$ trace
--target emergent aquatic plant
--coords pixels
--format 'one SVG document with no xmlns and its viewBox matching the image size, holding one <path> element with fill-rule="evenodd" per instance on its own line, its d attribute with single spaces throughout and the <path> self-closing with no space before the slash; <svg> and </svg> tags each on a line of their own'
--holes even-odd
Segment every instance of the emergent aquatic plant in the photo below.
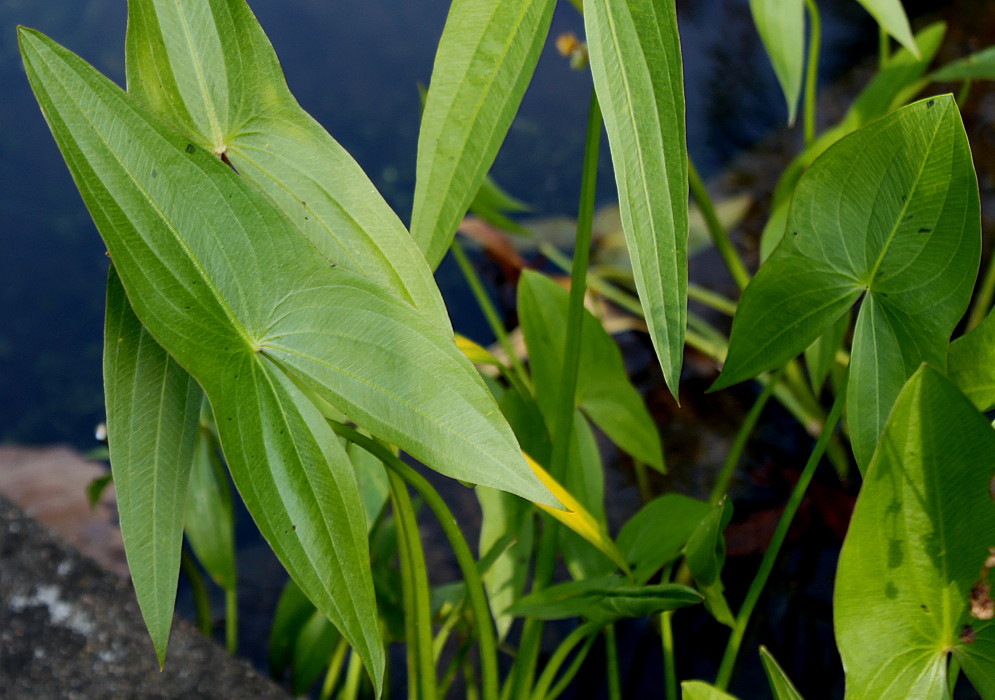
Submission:
<svg viewBox="0 0 995 700">
<path fill-rule="evenodd" d="M 453 0 L 425 101 L 410 231 L 392 212 L 356 163 L 292 98 L 270 44 L 243 0 L 129 0 L 126 92 L 39 32 L 18 30 L 30 84 L 110 254 L 104 368 L 110 453 L 125 544 L 136 592 L 160 662 L 164 662 L 179 569 L 184 530 L 198 561 L 228 596 L 228 642 L 234 648 L 235 590 L 231 499 L 219 454 L 257 525 L 291 576 L 275 619 L 270 663 L 279 674 L 292 665 L 299 692 L 325 672 L 322 695 L 357 696 L 365 669 L 375 695 L 384 691 L 386 640 L 406 641 L 409 698 L 440 698 L 461 671 L 466 690 L 487 700 L 556 697 L 572 679 L 597 638 L 604 636 L 608 696 L 622 695 L 614 625 L 622 619 L 659 615 L 666 698 L 678 696 L 672 617 L 678 608 L 700 604 L 731 632 L 714 684 L 686 681 L 684 698 L 725 698 L 748 626 L 809 482 L 825 454 L 841 472 L 849 469 L 847 439 L 864 482 L 839 563 L 835 593 L 836 633 L 850 698 L 947 698 L 962 672 L 984 697 L 995 697 L 995 631 L 989 572 L 995 565 L 995 434 L 982 412 L 995 407 L 995 322 L 989 317 L 995 266 L 973 293 L 981 250 L 978 185 L 956 101 L 947 94 L 913 100 L 932 81 L 995 79 L 995 54 L 990 50 L 926 74 L 944 33 L 936 24 L 914 36 L 898 0 L 860 0 L 881 26 L 880 70 L 840 123 L 816 135 L 815 96 L 820 17 L 814 0 L 752 0 L 750 8 L 785 95 L 789 122 L 800 109 L 806 145 L 780 178 L 761 246 L 763 262 L 753 279 L 731 244 L 686 151 L 682 67 L 674 2 L 665 0 L 573 0 L 584 16 L 593 82 L 576 242 L 569 293 L 538 272 L 521 276 L 517 306 L 530 362 L 522 363 L 453 235 L 470 207 L 511 224 L 501 211 L 515 205 L 485 178 L 527 86 L 549 29 L 554 0 Z M 644 319 L 666 382 L 676 397 L 686 343 L 725 363 L 714 389 L 753 379 L 764 386 L 743 422 L 708 503 L 669 493 L 648 501 L 612 540 L 606 529 L 602 465 L 592 424 L 644 468 L 666 470 L 659 436 L 610 336 L 582 303 L 587 286 Z M 728 484 L 747 440 L 769 398 L 776 397 L 817 439 L 757 573 L 736 611 L 727 603 L 722 577 Z M 607 129 L 636 297 L 588 267 L 598 141 Z M 451 248 L 505 351 L 503 359 L 454 333 L 431 272 Z M 687 285 L 689 188 L 741 294 L 739 302 Z M 484 516 L 476 559 L 443 499 L 399 453 L 474 487 Z M 410 488 L 438 519 L 462 571 L 463 582 L 430 589 Z M 734 317 L 730 339 L 686 309 L 688 294 Z M 579 621 L 543 665 L 539 647 L 544 619 Z M 777 699 L 801 697 L 768 651 L 761 658 Z M 949 342 L 975 293 L 968 334 Z M 497 641 L 516 646 L 501 679 Z M 556 561 L 564 561 L 572 581 L 554 582 Z"/>
</svg>

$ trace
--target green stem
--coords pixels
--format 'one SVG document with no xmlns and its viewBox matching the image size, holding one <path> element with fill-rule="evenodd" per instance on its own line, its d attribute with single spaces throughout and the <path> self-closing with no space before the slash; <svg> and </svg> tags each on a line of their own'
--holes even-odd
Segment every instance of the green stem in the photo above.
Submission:
<svg viewBox="0 0 995 700">
<path fill-rule="evenodd" d="M 529 386 L 528 376 L 510 341 L 508 334 L 494 306 L 472 264 L 467 257 L 460 244 L 458 238 L 454 238 L 450 246 L 454 257 L 468 285 L 492 332 L 506 354 L 509 362 L 520 381 Z"/>
<path fill-rule="evenodd" d="M 673 611 L 667 611 L 660 614 L 660 619 L 663 655 L 665 692 L 665 700 L 678 700 L 678 685 L 674 649 L 674 642 L 672 626 Z"/>
<path fill-rule="evenodd" d="M 846 377 L 843 382 L 808 460 L 788 500 L 771 541 L 765 552 L 759 568 L 752 582 L 738 614 L 719 669 L 715 685 L 723 691 L 728 687 L 747 626 L 751 615 L 760 597 L 772 571 L 793 519 L 799 507 L 838 422 L 846 393 Z"/>
<path fill-rule="evenodd" d="M 234 585 L 225 590 L 225 627 L 226 649 L 230 654 L 235 655 L 237 651 L 238 629 L 238 618 L 237 589 Z"/>
<path fill-rule="evenodd" d="M 358 654 L 353 651 L 350 655 L 345 682 L 342 690 L 339 695 L 339 700 L 357 700 L 363 675 L 363 666 L 362 661 Z"/>
<path fill-rule="evenodd" d="M 569 449 L 576 407 L 575 402 L 586 284 L 588 270 L 591 230 L 595 201 L 596 179 L 602 121 L 601 111 L 596 94 L 592 89 L 589 106 L 574 255 L 572 264 L 566 335 L 561 376 L 558 386 L 559 394 L 550 432 L 553 442 L 550 472 L 555 479 L 562 480 L 569 456 Z M 543 624 L 541 620 L 530 618 L 524 624 L 519 650 L 510 678 L 502 696 L 514 698 L 524 697 L 532 682 L 538 657 Z M 532 592 L 536 593 L 546 587 L 552 578 L 557 552 L 557 529 L 551 518 L 545 517 L 533 578 Z"/>
<path fill-rule="evenodd" d="M 210 602 L 204 580 L 193 559 L 184 548 L 181 552 L 181 568 L 189 583 L 194 604 L 196 625 L 200 632 L 206 636 L 212 637 L 213 622 Z"/>
<path fill-rule="evenodd" d="M 604 632 L 606 652 L 606 668 L 608 679 L 608 688 L 609 700 L 621 700 L 621 683 L 617 649 L 617 643 L 614 623 L 610 623 L 605 627 Z"/>
<path fill-rule="evenodd" d="M 978 325 L 987 315 L 992 305 L 993 295 L 995 292 L 995 252 L 993 252 L 990 258 L 983 278 L 974 299 L 967 322 L 966 330 L 970 330 Z"/>
<path fill-rule="evenodd" d="M 784 366 L 768 378 L 750 410 L 740 425 L 724 461 L 709 498 L 709 504 L 714 506 L 726 495 L 730 481 L 739 462 L 748 439 L 752 433 L 761 414 L 780 379 L 784 371 Z"/>
<path fill-rule="evenodd" d="M 581 642 L 590 639 L 592 642 L 599 629 L 599 625 L 592 622 L 585 622 L 576 628 L 564 639 L 551 656 L 547 664 L 539 678 L 531 695 L 531 700 L 547 700 L 549 689 L 557 673 L 572 650 Z"/>
<path fill-rule="evenodd" d="M 319 697 L 319 700 L 329 700 L 338 681 L 348 649 L 348 644 L 343 636 L 337 643 L 329 662 L 329 665 L 325 675 Z"/>
<path fill-rule="evenodd" d="M 595 635 L 591 635 L 584 643 L 552 689 L 547 692 L 545 700 L 554 700 L 562 694 L 573 680 L 587 656 L 596 639 Z"/>
<path fill-rule="evenodd" d="M 692 160 L 688 157 L 688 172 L 690 193 L 702 212 L 712 241 L 723 261 L 732 278 L 741 291 L 748 285 L 750 277 L 742 261 L 736 252 L 724 228 L 719 220 L 710 196 L 696 169 Z"/>
<path fill-rule="evenodd" d="M 391 499 L 397 525 L 399 554 L 404 607 L 409 682 L 408 689 L 409 697 L 425 700 L 436 700 L 436 690 L 429 589 L 423 552 L 413 507 L 404 480 L 392 470 L 388 471 Z"/>
<path fill-rule="evenodd" d="M 820 18 L 818 8 L 814 0 L 805 0 L 806 8 L 809 20 L 809 37 L 804 96 L 804 138 L 806 147 L 815 140 L 816 124 L 816 96 L 821 37 Z"/>
<path fill-rule="evenodd" d="M 480 574 L 469 547 L 452 513 L 436 490 L 419 474 L 380 443 L 361 434 L 354 429 L 334 421 L 328 422 L 336 433 L 356 444 L 382 461 L 387 468 L 398 475 L 414 488 L 437 519 L 452 549 L 462 573 L 475 623 L 474 628 L 478 641 L 484 700 L 496 700 L 498 684 L 497 658 L 495 634 Z"/>
</svg>

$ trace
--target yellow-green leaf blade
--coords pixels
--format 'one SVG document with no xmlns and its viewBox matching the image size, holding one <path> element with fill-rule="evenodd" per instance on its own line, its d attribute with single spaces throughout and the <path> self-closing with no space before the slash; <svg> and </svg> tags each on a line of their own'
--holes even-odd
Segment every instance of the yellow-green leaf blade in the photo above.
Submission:
<svg viewBox="0 0 995 700">
<path fill-rule="evenodd" d="M 603 114 L 614 165 L 623 229 L 633 266 L 634 278 L 652 340 L 669 387 L 675 395 L 682 365 L 686 315 L 688 210 L 688 192 L 684 97 L 680 46 L 674 4 L 657 0 L 633 0 L 629 2 L 586 0 L 584 5 L 593 79 Z"/>
<path fill-rule="evenodd" d="M 902 0 L 857 0 L 877 22 L 884 30 L 917 57 L 919 53 L 915 39 L 912 34 L 908 18 L 902 4 Z"/>
<path fill-rule="evenodd" d="M 805 59 L 805 39 L 804 0 L 750 0 L 750 7 L 754 22 L 765 48 L 785 97 L 787 108 L 789 125 L 794 123 L 801 90 Z"/>
<path fill-rule="evenodd" d="M 551 0 L 453 0 L 438 48 L 419 133 L 415 191 L 410 232 L 433 269 L 439 264 L 453 237 L 460 221 L 479 190 L 505 136 L 531 77 L 549 27 L 555 2 Z"/>
</svg>

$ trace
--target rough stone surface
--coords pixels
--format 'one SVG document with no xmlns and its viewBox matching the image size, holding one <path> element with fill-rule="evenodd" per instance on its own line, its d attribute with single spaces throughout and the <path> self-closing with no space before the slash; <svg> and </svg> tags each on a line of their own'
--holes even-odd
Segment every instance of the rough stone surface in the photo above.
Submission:
<svg viewBox="0 0 995 700">
<path fill-rule="evenodd" d="M 69 700 L 181 698 L 190 700 L 224 698 L 287 700 L 287 694 L 244 662 L 229 656 L 225 651 L 181 621 L 174 624 L 165 670 L 160 673 L 130 585 L 62 542 L 18 508 L 0 496 L 0 696 L 6 700 L 34 700 L 56 698 Z"/>
</svg>

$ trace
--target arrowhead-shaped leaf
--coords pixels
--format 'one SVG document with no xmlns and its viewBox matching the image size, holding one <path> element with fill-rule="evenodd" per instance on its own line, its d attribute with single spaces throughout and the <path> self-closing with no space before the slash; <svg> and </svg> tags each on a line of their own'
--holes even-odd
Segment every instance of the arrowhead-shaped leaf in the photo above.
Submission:
<svg viewBox="0 0 995 700">
<path fill-rule="evenodd" d="M 951 343 L 948 356 L 948 376 L 979 410 L 987 411 L 995 407 L 995 314 L 990 313 L 978 326 Z"/>
<path fill-rule="evenodd" d="M 759 651 L 764 669 L 775 700 L 803 700 L 802 697 L 786 674 L 766 647 L 761 646 Z"/>
<path fill-rule="evenodd" d="M 966 80 L 995 80 L 995 45 L 948 64 L 929 75 L 929 79 L 939 82 Z"/>
<path fill-rule="evenodd" d="M 453 0 L 437 51 L 419 133 L 415 192 L 410 232 L 433 269 L 438 266 L 455 234 L 459 223 L 479 190 L 512 121 L 535 67 L 551 21 L 555 0 Z"/>
<path fill-rule="evenodd" d="M 934 369 L 923 367 L 909 380 L 897 400 L 865 478 L 840 557 L 836 580 L 834 611 L 837 640 L 847 676 L 847 698 L 906 697 L 948 699 L 947 659 L 950 652 L 986 698 L 992 691 L 991 660 L 995 654 L 995 628 L 972 616 L 971 591 L 987 581 L 989 559 L 995 543 L 995 510 L 990 491 L 995 468 L 995 431 L 951 382 Z"/>
<path fill-rule="evenodd" d="M 883 29 L 917 57 L 919 53 L 916 42 L 912 35 L 910 25 L 901 0 L 857 0 L 874 18 Z"/>
<path fill-rule="evenodd" d="M 109 272 L 104 337 L 104 380 L 109 449 L 121 531 L 136 596 L 161 666 L 164 662 L 176 595 L 188 488 L 203 394 L 195 381 L 159 346 L 135 317 L 113 266 Z"/>
<path fill-rule="evenodd" d="M 684 96 L 681 55 L 674 2 L 655 0 L 584 0 L 584 11 L 593 77 L 611 149 L 624 234 L 632 263 L 634 278 L 652 340 L 669 388 L 676 395 L 682 362 L 686 320 L 688 214 L 688 186 Z"/>
<path fill-rule="evenodd" d="M 197 145 L 226 159 L 244 178 L 264 191 L 329 261 L 369 277 L 420 309 L 442 328 L 449 328 L 448 316 L 430 270 L 409 234 L 352 157 L 300 106 L 289 91 L 273 48 L 244 0 L 132 0 L 128 3 L 127 64 L 128 90 L 153 112 Z"/>
<path fill-rule="evenodd" d="M 923 360 L 945 367 L 947 342 L 970 297 L 980 255 L 980 214 L 977 184 L 965 131 L 952 96 L 941 96 L 914 103 L 844 138 L 820 157 L 798 183 L 789 212 L 786 236 L 746 289 L 734 320 L 727 361 L 714 388 L 725 387 L 781 365 L 797 355 L 840 318 L 861 295 L 867 292 L 856 323 L 847 406 L 852 444 L 859 466 L 866 467 L 885 419 L 906 378 Z"/>
</svg>

